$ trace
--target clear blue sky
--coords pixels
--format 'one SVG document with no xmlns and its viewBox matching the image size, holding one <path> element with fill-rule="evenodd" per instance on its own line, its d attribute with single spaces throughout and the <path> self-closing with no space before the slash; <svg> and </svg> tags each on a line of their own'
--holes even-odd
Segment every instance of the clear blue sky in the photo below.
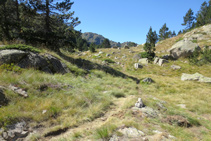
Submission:
<svg viewBox="0 0 211 141">
<path fill-rule="evenodd" d="M 91 32 L 100 34 L 109 39 L 117 42 L 121 42 L 130 41 L 135 42 L 139 44 L 145 43 L 146 39 L 146 35 L 149 30 L 150 26 L 152 26 L 152 29 L 157 31 L 157 34 L 163 24 L 166 23 L 170 30 L 174 30 L 177 32 L 185 27 L 180 24 L 183 22 L 183 17 L 190 8 L 194 11 L 194 15 L 200 9 L 201 4 L 206 0 L 74 0 L 74 5 L 72 6 L 72 10 L 75 11 L 75 16 L 79 17 L 81 24 L 76 27 L 77 30 L 82 30 L 82 32 Z"/>
</svg>

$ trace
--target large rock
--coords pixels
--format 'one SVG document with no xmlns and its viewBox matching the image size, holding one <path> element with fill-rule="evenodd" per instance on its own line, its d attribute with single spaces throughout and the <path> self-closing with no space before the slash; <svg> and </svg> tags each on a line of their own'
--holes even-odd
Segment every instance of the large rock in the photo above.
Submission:
<svg viewBox="0 0 211 141">
<path fill-rule="evenodd" d="M 142 58 L 141 60 L 140 58 L 138 62 L 144 65 L 147 65 L 149 62 L 148 58 Z"/>
<path fill-rule="evenodd" d="M 181 67 L 177 65 L 173 65 L 170 67 L 174 70 L 178 70 L 182 68 Z"/>
<path fill-rule="evenodd" d="M 211 83 L 211 78 L 207 77 L 205 77 L 202 75 L 198 73 L 193 74 L 189 74 L 183 73 L 181 77 L 181 80 L 184 81 L 196 81 L 200 82 Z"/>
<path fill-rule="evenodd" d="M 24 57 L 28 54 L 27 52 L 19 50 L 12 49 L 10 50 L 1 50 L 0 53 L 0 65 L 5 64 L 3 63 L 8 64 L 13 63 L 17 63 Z"/>
<path fill-rule="evenodd" d="M 156 57 L 154 60 L 154 64 L 156 64 L 160 66 L 163 66 L 164 63 L 168 63 L 168 60 L 163 59 Z"/>
<path fill-rule="evenodd" d="M 186 40 L 182 40 L 173 45 L 171 49 L 168 50 L 172 58 L 173 57 L 175 59 L 177 59 L 181 57 L 187 57 L 191 55 L 195 49 L 196 48 L 198 50 L 200 50 L 200 46 L 199 48 L 198 44 L 192 42 L 192 41 L 185 39 Z"/>
<path fill-rule="evenodd" d="M 22 68 L 32 68 L 43 71 L 49 73 L 62 73 L 62 74 L 70 72 L 67 66 L 63 63 L 57 58 L 49 54 L 40 55 L 40 54 L 32 52 L 24 51 L 13 49 L 11 50 L 4 50 L 0 51 L 0 65 L 4 64 L 8 64 L 13 63 L 17 65 Z"/>
</svg>

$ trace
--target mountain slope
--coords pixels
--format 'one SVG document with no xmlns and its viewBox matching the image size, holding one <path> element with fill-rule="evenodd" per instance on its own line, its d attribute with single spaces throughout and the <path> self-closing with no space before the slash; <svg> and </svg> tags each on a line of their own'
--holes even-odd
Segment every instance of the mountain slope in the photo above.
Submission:
<svg viewBox="0 0 211 141">
<path fill-rule="evenodd" d="M 92 43 L 92 42 L 98 45 L 102 43 L 105 38 L 105 37 L 96 33 L 88 32 L 84 32 L 86 33 L 82 33 L 82 38 L 85 39 L 90 43 Z M 128 45 L 132 42 L 125 42 L 123 43 L 117 42 L 110 40 L 111 47 L 115 47 L 113 46 L 120 47 L 125 47 L 123 46 Z"/>
</svg>

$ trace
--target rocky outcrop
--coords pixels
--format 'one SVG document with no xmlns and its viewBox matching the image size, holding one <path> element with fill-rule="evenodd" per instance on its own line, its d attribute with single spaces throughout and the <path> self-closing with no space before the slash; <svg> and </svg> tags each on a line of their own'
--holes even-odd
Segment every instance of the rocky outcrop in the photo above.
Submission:
<svg viewBox="0 0 211 141">
<path fill-rule="evenodd" d="M 17 65 L 22 68 L 32 68 L 43 71 L 49 73 L 62 73 L 62 74 L 70 72 L 67 66 L 63 63 L 57 58 L 49 54 L 40 55 L 40 54 L 32 52 L 27 51 L 23 51 L 15 49 L 10 49 L 12 50 L 6 49 L 8 50 L 4 50 L 0 51 L 0 65 L 4 64 L 8 64 L 13 63 Z"/>
<path fill-rule="evenodd" d="M 197 43 L 193 43 L 192 41 L 185 39 L 183 40 L 182 40 L 173 45 L 172 48 L 171 48 L 168 50 L 170 54 L 171 57 L 175 59 L 177 59 L 181 57 L 187 57 L 191 55 L 195 49 L 200 50 L 200 48 Z"/>
<path fill-rule="evenodd" d="M 144 106 L 143 102 L 141 98 L 138 98 L 138 100 L 135 104 L 135 107 L 140 108 L 144 107 L 145 105 Z"/>
<path fill-rule="evenodd" d="M 181 80 L 184 81 L 196 81 L 200 82 L 211 83 L 211 78 L 209 77 L 205 77 L 202 75 L 198 73 L 193 74 L 189 74 L 183 73 L 181 77 Z"/>
<path fill-rule="evenodd" d="M 20 88 L 16 87 L 12 85 L 10 85 L 9 88 L 16 93 L 21 96 L 25 98 L 29 96 L 28 95 L 26 91 Z"/>
</svg>

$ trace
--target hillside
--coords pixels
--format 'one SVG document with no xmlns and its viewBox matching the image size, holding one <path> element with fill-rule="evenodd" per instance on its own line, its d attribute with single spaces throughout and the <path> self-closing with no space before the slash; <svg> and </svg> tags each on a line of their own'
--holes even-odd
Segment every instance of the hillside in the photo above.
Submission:
<svg viewBox="0 0 211 141">
<path fill-rule="evenodd" d="M 87 40 L 89 43 L 93 43 L 92 42 L 98 45 L 102 43 L 105 38 L 104 36 L 94 33 L 90 32 L 84 32 L 86 33 L 82 33 L 82 38 Z M 111 47 L 116 47 L 114 46 L 119 47 L 124 47 L 124 46 L 129 44 L 131 42 L 125 42 L 123 43 L 117 42 L 110 40 Z"/>
<path fill-rule="evenodd" d="M 199 73 L 210 82 L 211 73 L 211 67 L 210 63 L 200 66 L 189 64 L 187 58 L 180 58 L 176 60 L 169 60 L 160 66 L 151 62 L 144 64 L 138 69 L 134 68 L 134 64 L 138 62 L 137 55 L 143 51 L 143 46 L 117 49 L 112 48 L 102 49 L 98 49 L 94 54 L 88 51 L 71 53 L 62 49 L 60 54 L 44 49 L 39 49 L 24 45 L 6 46 L 2 45 L 0 48 L 0 105 L 0 140 L 14 140 L 21 139 L 29 141 L 42 140 L 68 141 L 77 140 L 81 141 L 90 140 L 108 140 L 115 141 L 150 140 L 148 141 L 179 140 L 189 141 L 196 140 L 211 140 L 211 83 L 198 82 L 199 78 L 194 81 L 182 81 L 181 76 L 185 73 L 190 74 Z M 210 42 L 211 38 L 209 33 L 211 29 L 211 25 L 207 25 L 175 37 L 159 42 L 156 47 L 156 55 L 161 58 L 165 55 L 172 46 L 179 42 L 187 39 L 197 44 L 202 48 L 206 45 L 211 46 Z M 180 69 L 173 69 L 172 65 L 180 66 Z M 200 38 L 194 38 L 200 31 Z M 142 81 L 147 78 L 147 82 Z"/>
</svg>

